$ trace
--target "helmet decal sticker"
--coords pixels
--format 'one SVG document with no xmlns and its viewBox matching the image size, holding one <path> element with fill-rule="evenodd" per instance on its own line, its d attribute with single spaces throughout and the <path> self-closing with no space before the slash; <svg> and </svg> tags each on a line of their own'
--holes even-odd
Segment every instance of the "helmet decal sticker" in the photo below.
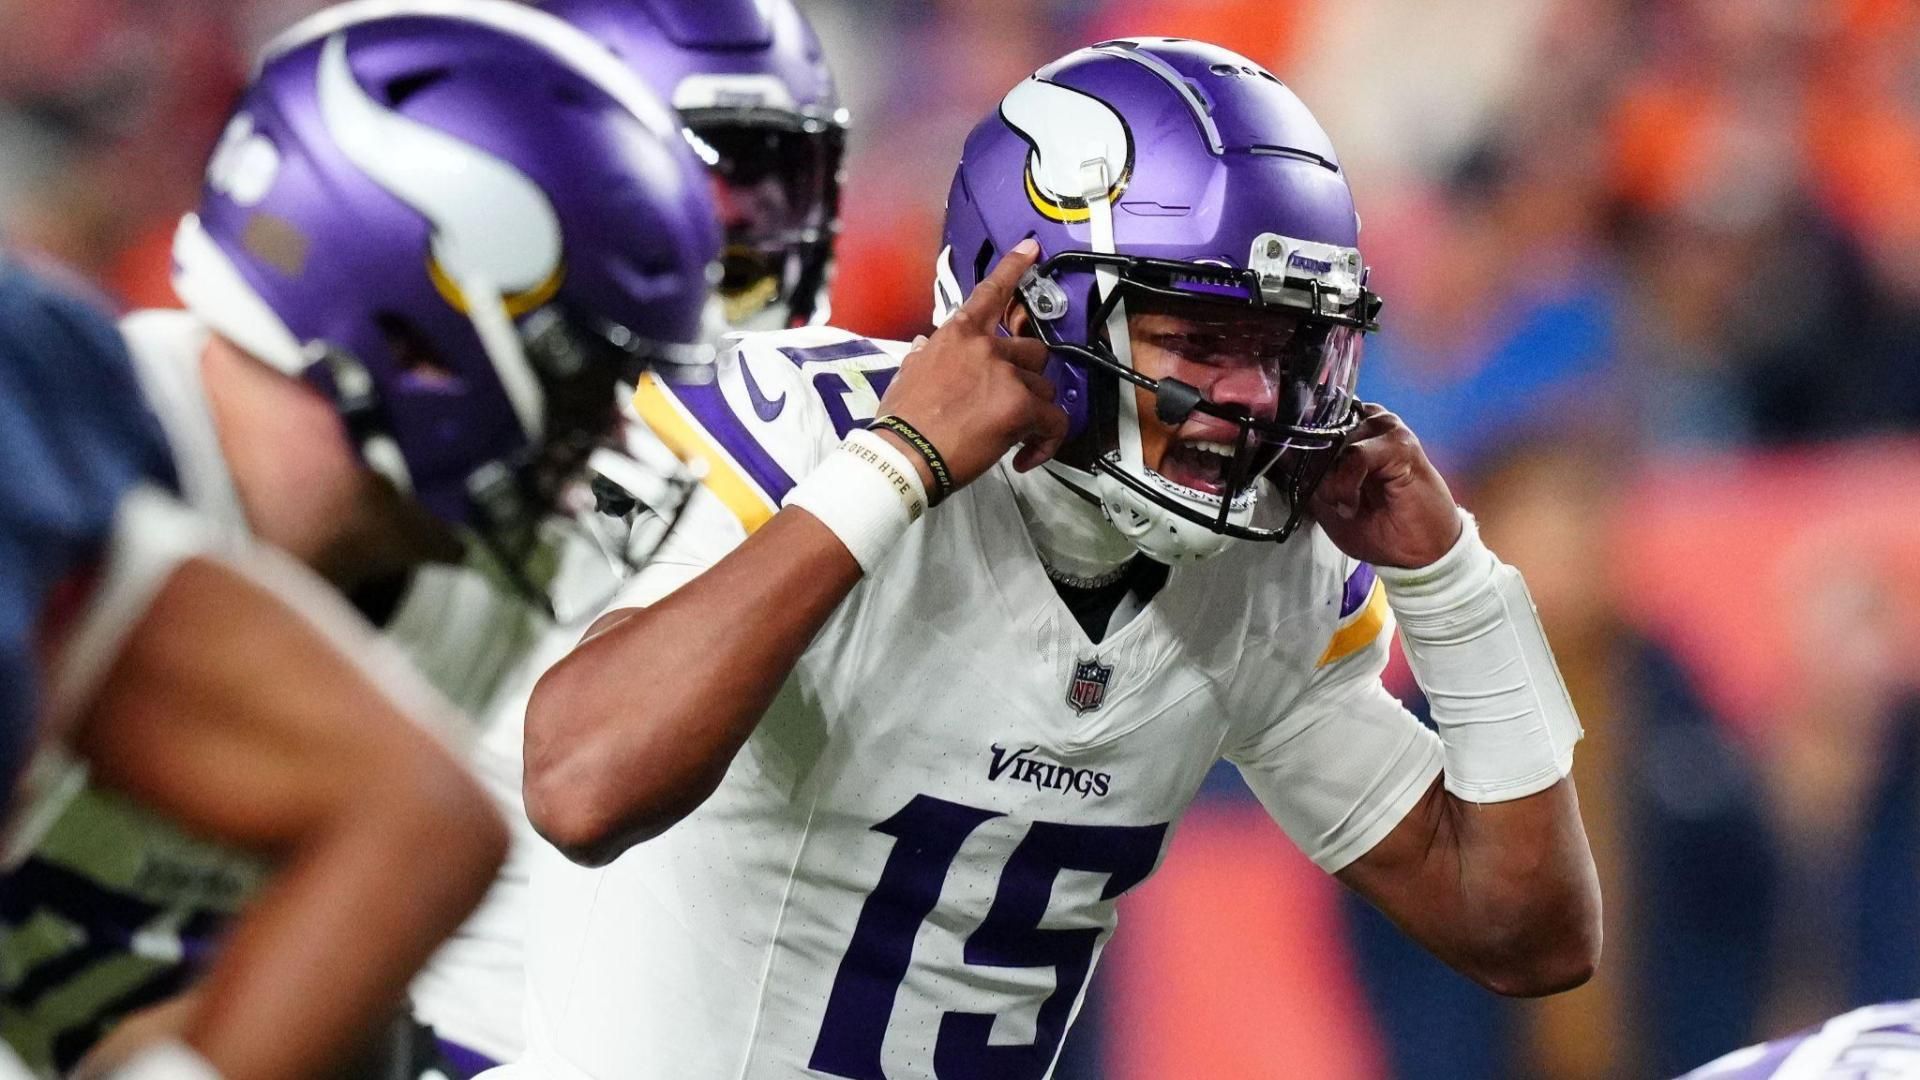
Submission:
<svg viewBox="0 0 1920 1080">
<path fill-rule="evenodd" d="M 279 152 L 270 140 L 256 132 L 252 114 L 243 112 L 236 115 L 225 128 L 206 170 L 206 180 L 209 187 L 243 207 L 254 207 L 266 197 L 278 176 L 281 160 Z"/>
<path fill-rule="evenodd" d="M 359 85 L 348 65 L 345 37 L 337 34 L 327 40 L 320 59 L 317 89 L 323 124 L 349 161 L 391 194 L 427 219 L 433 227 L 430 275 L 446 300 L 459 311 L 468 309 L 456 282 L 478 276 L 498 287 L 512 313 L 521 314 L 541 305 L 557 292 L 563 273 L 560 223 L 550 200 L 534 181 L 507 162 L 449 134 L 384 108 Z"/>
<path fill-rule="evenodd" d="M 1093 96 L 1053 83 L 1030 77 L 1015 87 L 1002 101 L 999 115 L 1031 148 L 1024 171 L 1025 189 L 1035 209 L 1048 218 L 1062 222 L 1085 222 L 1091 215 L 1082 187 L 1082 167 L 1089 162 L 1104 161 L 1111 184 L 1106 199 L 1116 200 L 1131 178 L 1134 150 L 1132 136 L 1119 114 L 1108 104 Z"/>
</svg>

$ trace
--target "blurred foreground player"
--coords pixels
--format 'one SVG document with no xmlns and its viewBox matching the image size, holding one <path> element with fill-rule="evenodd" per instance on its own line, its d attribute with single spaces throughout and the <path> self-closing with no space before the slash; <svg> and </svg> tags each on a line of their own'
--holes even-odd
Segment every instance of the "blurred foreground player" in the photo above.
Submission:
<svg viewBox="0 0 1920 1080">
<path fill-rule="evenodd" d="M 697 5 L 667 0 L 550 0 L 541 7 L 587 32 L 677 109 L 711 182 L 725 243 L 717 292 L 730 328 L 799 326 L 824 317 L 845 119 L 817 38 L 792 0 L 715 0 Z M 412 988 L 416 1013 L 432 1030 L 443 1052 L 442 1070 L 454 1079 L 521 1054 L 527 881 L 531 854 L 542 843 L 527 824 L 520 797 L 523 718 L 533 679 L 578 642 L 582 625 L 556 624 L 517 657 L 488 700 L 471 703 L 483 727 L 474 750 L 476 765 L 498 796 L 515 835 L 509 857 L 480 911 L 434 958 Z M 604 509 L 636 524 L 631 562 L 647 551 L 685 495 L 602 489 Z M 580 572 L 560 584 L 564 607 L 597 611 L 620 579 Z M 629 426 L 630 444 L 643 447 L 658 441 L 637 421 Z M 403 609 L 395 632 L 406 633 L 409 611 Z"/>
<path fill-rule="evenodd" d="M 527 598 L 547 588 L 561 553 L 545 526 L 589 459 L 603 464 L 618 417 L 616 385 L 650 363 L 699 364 L 719 236 L 705 178 L 667 108 L 601 47 L 559 21 L 519 4 L 424 2 L 337 6 L 275 42 L 212 159 L 200 211 L 183 222 L 176 244 L 176 282 L 190 312 L 141 312 L 125 322 L 145 394 L 170 434 L 186 497 L 222 527 L 290 551 L 384 614 L 389 637 L 458 704 L 478 712 L 545 621 Z M 97 792 L 58 823 L 36 857 L 7 887 L 31 897 L 11 913 L 17 923 L 61 921 L 78 930 L 57 948 L 16 956 L 26 973 L 11 989 L 7 1032 L 39 1065 L 65 1068 L 124 1013 L 181 991 L 253 882 L 252 869 L 226 852 L 165 831 Z M 133 1026 L 164 1028 L 176 1005 Z M 430 881 L 440 868 L 423 856 L 412 873 Z M 468 539 L 466 568 L 418 564 L 462 557 Z"/>
<path fill-rule="evenodd" d="M 25 847 L 78 781 L 79 769 L 191 830 L 279 860 L 280 869 L 238 923 L 172 1038 L 145 1047 L 118 1076 L 299 1078 L 336 1065 L 384 1014 L 415 968 L 475 903 L 500 858 L 503 836 L 483 794 L 431 732 L 412 721 L 444 712 L 421 687 L 352 658 L 368 645 L 347 611 L 290 567 L 264 554 L 233 549 L 171 499 L 174 466 L 111 323 L 0 259 L 0 425 L 5 637 L 0 654 L 5 776 L 11 789 L 29 755 L 35 757 L 31 782 L 10 801 L 9 849 Z M 17 924 L 9 935 L 29 948 L 59 942 L 64 927 L 54 921 Z M 9 908 L 31 900 L 9 882 L 0 899 Z M 418 881 L 408 871 L 430 857 L 441 872 Z"/>
<path fill-rule="evenodd" d="M 1568 771 L 1579 728 L 1520 578 L 1487 550 L 1410 433 L 1387 411 L 1352 400 L 1361 337 L 1375 322 L 1350 194 L 1328 139 L 1294 95 L 1246 58 L 1199 42 L 1115 41 L 1070 55 L 1014 89 L 970 137 L 952 190 L 937 289 L 943 327 L 917 349 L 818 328 L 746 337 L 722 362 L 717 385 L 690 389 L 642 380 L 640 412 L 709 471 L 678 530 L 585 640 L 535 687 L 527 718 L 525 791 L 533 822 L 577 867 L 548 851 L 535 870 L 525 1075 L 564 1077 L 1040 1077 L 1049 1073 L 1123 894 L 1153 872 L 1177 819 L 1218 757 L 1234 761 L 1295 844 L 1469 977 L 1503 994 L 1549 994 L 1586 980 L 1599 952 L 1599 894 Z M 1440 729 L 1427 732 L 1379 684 L 1395 614 Z"/>
<path fill-rule="evenodd" d="M 1920 1000 L 1872 1005 L 1841 1015 L 1816 1028 L 1773 1042 L 1736 1051 L 1684 1075 L 1683 1080 L 1920 1080 Z"/>
</svg>

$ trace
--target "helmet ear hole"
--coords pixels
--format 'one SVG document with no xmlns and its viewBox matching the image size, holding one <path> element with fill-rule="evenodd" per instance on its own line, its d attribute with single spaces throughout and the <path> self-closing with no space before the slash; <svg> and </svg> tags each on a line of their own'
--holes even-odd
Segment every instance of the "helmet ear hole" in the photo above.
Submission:
<svg viewBox="0 0 1920 1080">
<path fill-rule="evenodd" d="M 978 283 L 986 278 L 995 254 L 995 249 L 991 240 L 983 240 L 975 256 L 973 264 L 974 282 Z"/>
<path fill-rule="evenodd" d="M 402 106 L 409 99 L 431 86 L 448 78 L 452 74 L 448 68 L 435 68 L 413 73 L 393 79 L 386 84 L 385 93 L 388 105 L 395 108 Z"/>
<path fill-rule="evenodd" d="M 374 316 L 374 321 L 380 330 L 390 354 L 405 376 L 425 384 L 452 389 L 457 387 L 463 380 L 445 360 L 430 338 L 405 315 L 391 311 L 379 311 Z"/>
</svg>

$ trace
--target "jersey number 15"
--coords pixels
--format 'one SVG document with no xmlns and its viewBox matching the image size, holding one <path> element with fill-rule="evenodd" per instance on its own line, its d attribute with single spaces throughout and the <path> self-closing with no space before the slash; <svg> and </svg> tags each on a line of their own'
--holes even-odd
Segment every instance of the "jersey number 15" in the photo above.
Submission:
<svg viewBox="0 0 1920 1080">
<path fill-rule="evenodd" d="M 1098 928 L 1040 929 L 1056 879 L 1063 869 L 1108 874 L 1100 899 L 1110 901 L 1145 879 L 1157 860 L 1167 826 L 1096 826 L 1035 822 L 1006 862 L 990 911 L 963 946 L 967 964 L 994 967 L 1052 967 L 1057 985 L 1039 1008 L 1033 1044 L 993 1046 L 988 1040 L 996 1018 L 990 1014 L 950 1012 L 941 1016 L 933 1070 L 941 1080 L 1037 1080 L 1047 1073 L 1061 1045 L 1071 1010 L 1087 977 L 1100 932 Z M 878 882 L 865 901 L 837 972 L 809 1067 L 851 1080 L 886 1080 L 880 1057 L 898 990 L 907 973 L 917 930 L 935 907 L 949 869 L 967 836 L 998 813 L 919 794 L 896 814 L 871 828 L 896 840 Z"/>
</svg>

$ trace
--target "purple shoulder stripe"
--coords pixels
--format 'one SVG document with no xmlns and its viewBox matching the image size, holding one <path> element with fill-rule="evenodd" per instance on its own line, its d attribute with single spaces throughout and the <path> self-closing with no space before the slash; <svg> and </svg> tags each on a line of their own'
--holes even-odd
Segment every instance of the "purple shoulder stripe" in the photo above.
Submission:
<svg viewBox="0 0 1920 1080">
<path fill-rule="evenodd" d="M 1343 619 L 1357 611 L 1366 603 L 1375 581 L 1375 571 L 1370 565 L 1361 563 L 1348 578 L 1344 587 L 1339 615 Z"/>
<path fill-rule="evenodd" d="M 845 342 L 813 347 L 784 347 L 777 349 L 797 366 L 809 363 L 848 359 L 861 356 L 882 354 L 883 350 L 867 339 L 857 338 Z"/>
<path fill-rule="evenodd" d="M 749 477 L 777 507 L 794 485 L 794 481 L 754 438 L 726 401 L 717 382 L 700 385 L 673 384 L 662 380 L 660 384 L 691 413 L 704 431 L 742 466 Z"/>
</svg>

